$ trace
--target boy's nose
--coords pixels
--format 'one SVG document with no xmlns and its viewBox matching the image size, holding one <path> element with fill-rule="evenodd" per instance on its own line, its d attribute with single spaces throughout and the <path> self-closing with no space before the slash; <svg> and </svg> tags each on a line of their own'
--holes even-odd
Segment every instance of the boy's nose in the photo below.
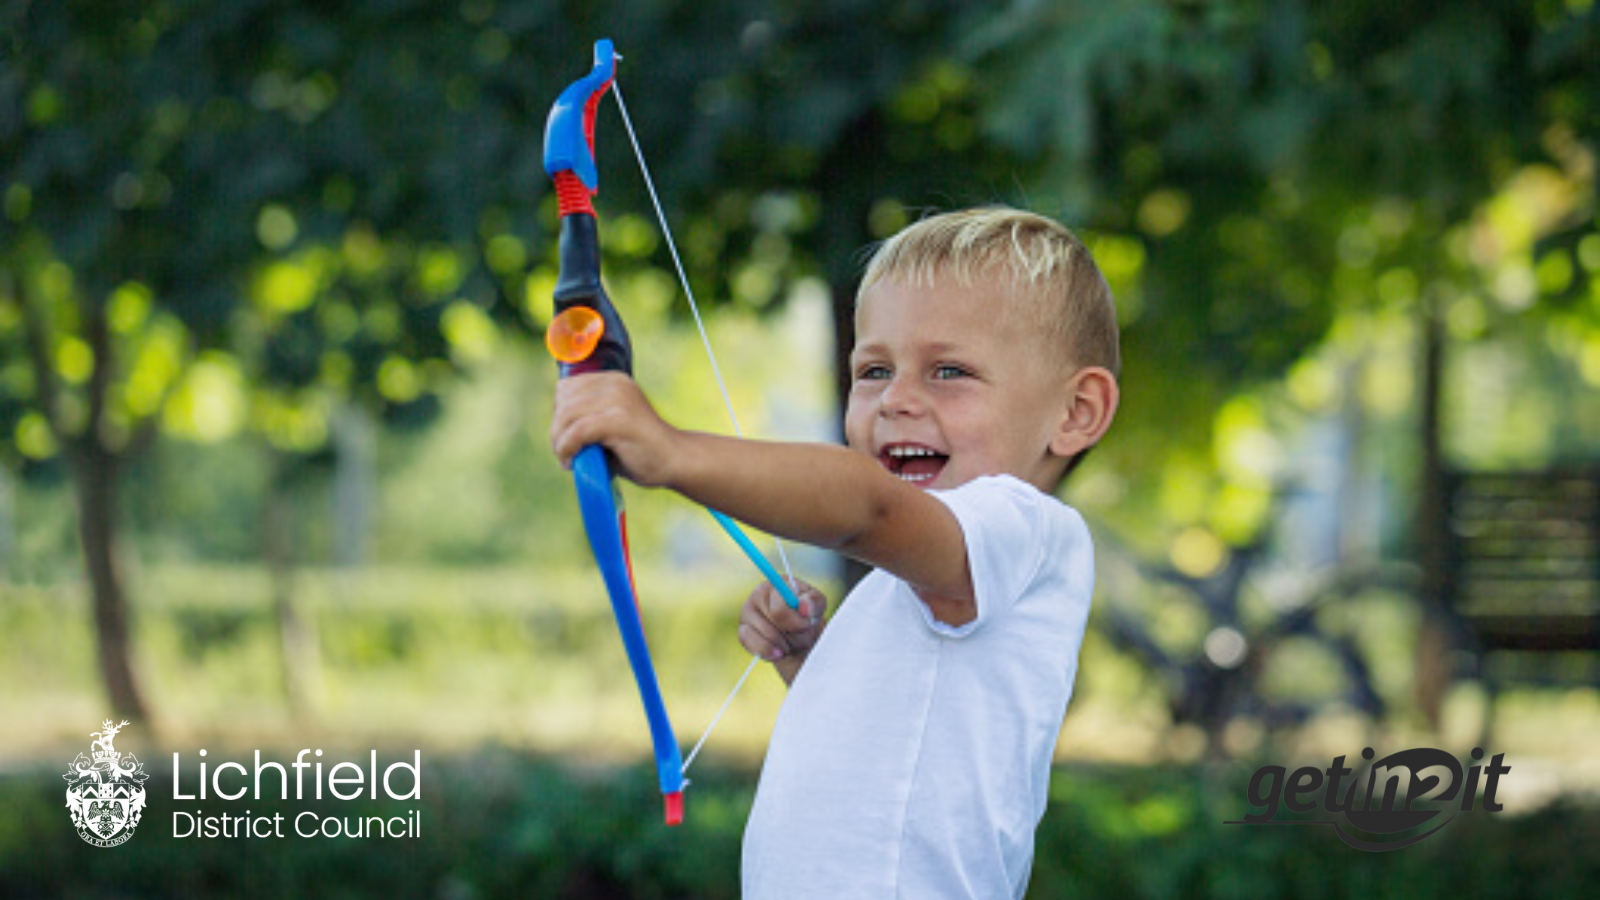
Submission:
<svg viewBox="0 0 1600 900">
<path fill-rule="evenodd" d="M 896 375 L 881 395 L 880 415 L 886 418 L 920 415 L 925 409 L 925 404 L 921 392 L 913 379 Z"/>
</svg>

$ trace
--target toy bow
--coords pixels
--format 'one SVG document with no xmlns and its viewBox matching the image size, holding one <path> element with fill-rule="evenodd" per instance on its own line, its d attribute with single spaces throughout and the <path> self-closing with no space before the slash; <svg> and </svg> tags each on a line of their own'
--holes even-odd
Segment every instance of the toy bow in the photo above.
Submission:
<svg viewBox="0 0 1600 900">
<path fill-rule="evenodd" d="M 560 214 L 559 272 L 554 293 L 555 312 L 545 342 L 558 361 L 562 379 L 600 370 L 632 373 L 632 348 L 621 317 L 601 283 L 598 226 L 591 199 L 600 185 L 594 154 L 595 115 L 602 98 L 614 82 L 616 56 L 611 40 L 600 40 L 595 44 L 593 69 L 561 92 L 550 112 L 545 133 L 545 168 L 555 184 Z M 609 596 L 650 727 L 667 825 L 680 824 L 683 815 L 684 763 L 659 687 L 642 625 L 626 535 L 625 517 L 608 455 L 601 445 L 589 445 L 573 458 L 572 470 L 585 529 Z M 792 589 L 730 519 L 718 511 L 708 511 L 780 592 L 791 607 L 799 607 Z"/>
</svg>

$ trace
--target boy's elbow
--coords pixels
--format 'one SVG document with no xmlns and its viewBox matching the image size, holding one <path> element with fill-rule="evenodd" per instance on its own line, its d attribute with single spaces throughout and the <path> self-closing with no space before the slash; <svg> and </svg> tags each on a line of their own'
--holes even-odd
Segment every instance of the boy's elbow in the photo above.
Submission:
<svg viewBox="0 0 1600 900">
<path fill-rule="evenodd" d="M 938 622 L 955 628 L 977 620 L 978 608 L 966 553 L 965 538 L 954 515 L 945 505 L 921 489 L 889 477 L 881 490 L 862 492 L 866 502 L 857 519 L 858 525 L 834 549 L 844 555 L 884 570 L 906 582 Z"/>
<path fill-rule="evenodd" d="M 915 488 L 884 472 L 874 463 L 869 463 L 870 468 L 854 495 L 859 500 L 850 506 L 830 550 L 874 567 L 884 568 L 902 577 L 906 574 L 901 569 L 906 546 L 917 532 L 918 520 L 917 502 L 925 499 L 937 503 Z"/>
<path fill-rule="evenodd" d="M 928 608 L 935 620 L 947 626 L 960 627 L 969 624 L 977 619 L 978 611 L 975 598 L 948 598 L 927 596 L 919 592 L 919 598 Z"/>
<path fill-rule="evenodd" d="M 835 508 L 844 515 L 837 521 L 832 540 L 826 542 L 827 549 L 872 566 L 883 567 L 882 549 L 891 543 L 884 538 L 893 533 L 898 505 L 896 492 L 902 485 L 872 462 L 865 462 L 858 454 L 851 452 L 848 458 L 857 469 L 851 480 L 853 488 L 845 495 L 855 497 L 856 501 Z"/>
</svg>

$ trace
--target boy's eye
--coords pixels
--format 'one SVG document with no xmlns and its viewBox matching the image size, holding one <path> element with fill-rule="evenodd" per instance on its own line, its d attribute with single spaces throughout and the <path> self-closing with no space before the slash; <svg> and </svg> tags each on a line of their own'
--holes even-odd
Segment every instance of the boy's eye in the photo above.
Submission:
<svg viewBox="0 0 1600 900">
<path fill-rule="evenodd" d="M 856 380 L 860 381 L 877 380 L 885 379 L 891 377 L 890 369 L 886 366 L 881 364 L 867 364 L 859 368 L 856 375 Z"/>
<path fill-rule="evenodd" d="M 949 364 L 944 364 L 936 367 L 934 374 L 935 380 L 947 380 L 965 377 L 970 374 L 967 370 L 960 366 Z"/>
</svg>

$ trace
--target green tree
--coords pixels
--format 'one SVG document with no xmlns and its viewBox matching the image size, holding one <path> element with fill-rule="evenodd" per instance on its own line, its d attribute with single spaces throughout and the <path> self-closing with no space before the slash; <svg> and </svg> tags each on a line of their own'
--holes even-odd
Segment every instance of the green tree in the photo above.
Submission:
<svg viewBox="0 0 1600 900">
<path fill-rule="evenodd" d="M 1589 2 L 1415 4 L 1150 3 L 1019 5 L 988 21 L 968 46 L 999 88 L 985 105 L 984 125 L 1021 146 L 1057 146 L 1047 178 L 1077 217 L 1132 241 L 1140 277 L 1123 293 L 1129 371 L 1116 460 L 1167 478 L 1145 480 L 1156 491 L 1194 477 L 1194 467 L 1175 463 L 1208 446 L 1236 397 L 1275 380 L 1320 345 L 1333 324 L 1365 316 L 1397 317 L 1415 323 L 1415 459 L 1388 464 L 1418 495 L 1406 550 L 1424 569 L 1425 625 L 1417 677 L 1422 709 L 1436 717 L 1446 660 L 1438 599 L 1442 589 L 1445 321 L 1470 338 L 1514 330 L 1543 345 L 1548 330 L 1572 377 L 1595 380 L 1584 349 L 1600 332 L 1595 275 L 1600 259 L 1593 200 L 1600 15 Z M 1226 511 L 1235 482 L 1219 470 L 1198 507 Z M 1268 519 L 1264 506 L 1228 540 L 1245 545 Z"/>
<path fill-rule="evenodd" d="M 166 427 L 186 436 L 213 440 L 245 426 L 262 433 L 275 454 L 309 455 L 327 444 L 327 417 L 345 396 L 398 420 L 430 412 L 429 384 L 450 369 L 451 323 L 471 319 L 470 311 L 448 316 L 449 301 L 469 271 L 483 180 L 465 177 L 492 156 L 526 144 L 534 125 L 509 128 L 471 102 L 478 89 L 470 78 L 497 54 L 459 17 L 440 35 L 431 18 L 400 7 L 320 9 L 291 3 L 125 5 L 12 3 L 4 8 L 6 54 L 0 88 L 6 215 L 13 234 L 0 261 L 0 336 L 8 350 L 0 423 L 9 457 L 29 472 L 60 453 L 79 496 L 79 530 L 94 603 L 101 669 L 115 710 L 134 718 L 147 714 L 128 652 L 127 602 L 117 563 L 118 483 L 130 462 Z M 376 236 L 379 225 L 405 234 L 387 243 Z"/>
<path fill-rule="evenodd" d="M 328 416 L 348 398 L 401 420 L 430 410 L 430 388 L 450 373 L 452 357 L 489 328 L 529 324 L 522 280 L 529 259 L 547 251 L 537 199 L 547 193 L 538 160 L 543 108 L 585 61 L 592 24 L 543 7 L 470 2 L 449 11 L 402 3 L 335 6 L 256 0 L 226 5 L 166 4 L 140 9 L 102 2 L 12 3 L 3 10 L 7 48 L 0 98 L 7 219 L 15 234 L 2 261 L 8 361 L 3 408 L 8 457 L 30 472 L 60 453 L 78 492 L 80 533 L 94 598 L 102 673 L 115 709 L 133 718 L 146 712 L 128 654 L 127 605 L 117 563 L 117 485 L 130 460 L 163 430 L 213 440 L 247 426 L 263 434 L 274 453 L 313 454 L 326 444 Z M 905 48 L 936 38 L 939 7 L 913 11 L 886 26 L 894 41 L 874 41 L 850 5 L 769 21 L 736 4 L 641 7 L 614 18 L 622 47 L 649 48 L 647 75 L 633 81 L 642 129 L 688 222 L 690 259 L 717 297 L 770 305 L 791 273 L 788 234 L 817 228 L 814 199 L 766 187 L 762 135 L 774 135 L 791 171 L 812 179 L 849 173 L 852 195 L 829 213 L 852 227 L 824 229 L 835 270 L 855 250 L 869 204 L 859 133 L 877 131 L 875 107 L 925 56 Z M 638 188 L 608 177 L 607 194 L 642 210 Z M 766 108 L 747 101 L 776 88 L 806 101 Z M 788 88 L 784 71 L 818 79 L 812 92 Z M 601 150 L 607 167 L 622 160 L 623 142 L 610 140 Z M 700 116 L 685 128 L 684 97 L 693 97 Z M 779 43 L 782 30 L 797 28 L 804 41 Z"/>
<path fill-rule="evenodd" d="M 1594 144 L 1596 10 L 1582 0 L 1416 6 L 1282 2 L 1059 4 L 661 2 L 572 6 L 512 2 L 315 4 L 290 0 L 128 5 L 17 0 L 0 8 L 0 176 L 8 238 L 0 252 L 0 445 L 24 473 L 64 458 L 80 499 L 80 531 L 95 601 L 103 675 L 119 713 L 144 710 L 127 658 L 126 607 L 115 565 L 116 485 L 130 457 L 162 432 L 206 439 L 248 428 L 286 461 L 324 453 L 336 412 L 357 407 L 390 422 L 427 421 L 436 387 L 497 330 L 538 328 L 554 223 L 539 152 L 544 113 L 557 90 L 586 68 L 593 38 L 613 36 L 627 59 L 618 71 L 697 290 L 707 301 L 774 310 L 796 278 L 820 275 L 832 286 L 841 389 L 860 249 L 926 209 L 1009 199 L 1087 229 L 1121 299 L 1129 368 L 1111 468 L 1156 473 L 1185 449 L 1204 447 L 1230 395 L 1280 376 L 1321 340 L 1342 310 L 1371 303 L 1386 270 L 1407 267 L 1417 289 L 1389 293 L 1418 311 L 1438 306 L 1441 282 L 1480 277 L 1437 237 L 1466 224 L 1519 167 L 1547 163 L 1574 183 Z M 608 224 L 649 208 L 613 122 L 603 123 L 599 149 Z M 1578 211 L 1529 254 L 1580 246 L 1594 225 Z M 1552 315 L 1578 315 L 1587 281 L 1574 277 L 1548 303 Z M 1157 509 L 1161 478 L 1140 478 L 1127 509 Z M 634 221 L 620 231 L 630 257 L 652 240 Z"/>
</svg>

